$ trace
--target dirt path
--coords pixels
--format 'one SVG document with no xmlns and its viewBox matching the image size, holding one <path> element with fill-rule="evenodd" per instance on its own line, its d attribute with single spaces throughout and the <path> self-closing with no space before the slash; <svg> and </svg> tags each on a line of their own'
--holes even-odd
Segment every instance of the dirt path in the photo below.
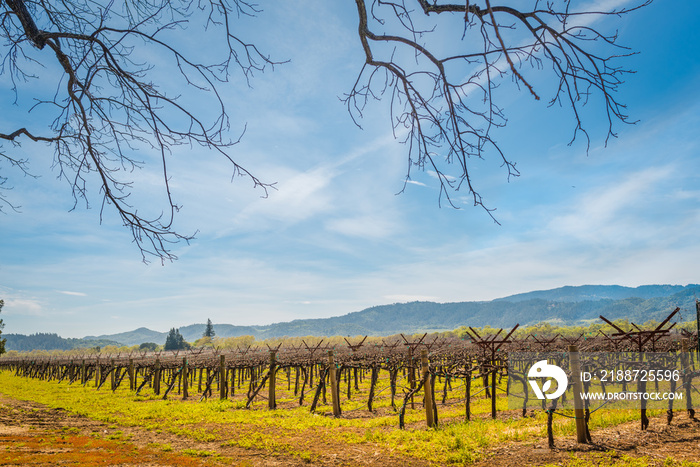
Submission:
<svg viewBox="0 0 700 467">
<path fill-rule="evenodd" d="M 391 457 L 369 445 L 349 445 L 338 443 L 331 445 L 319 446 L 313 457 L 304 459 L 290 454 L 282 454 L 261 448 L 246 449 L 214 442 L 199 442 L 164 432 L 158 433 L 138 428 L 104 424 L 63 410 L 50 408 L 38 403 L 14 399 L 0 394 L 0 466 L 17 466 L 21 465 L 44 466 L 68 465 L 85 466 L 221 466 L 225 465 L 286 467 L 299 466 L 340 466 L 425 467 L 427 463 L 412 459 Z"/>
<path fill-rule="evenodd" d="M 157 433 L 143 429 L 104 424 L 60 409 L 53 409 L 34 402 L 17 400 L 0 394 L 0 466 L 42 466 L 71 465 L 84 467 L 97 466 L 221 466 L 225 465 L 289 467 L 296 466 L 336 466 L 427 467 L 427 463 L 411 458 L 397 457 L 369 444 L 349 445 L 338 442 L 317 446 L 310 458 L 258 448 L 245 449 L 216 442 L 200 442 L 164 432 Z M 638 422 L 631 422 L 612 428 L 593 431 L 594 445 L 577 445 L 572 438 L 557 439 L 555 450 L 548 449 L 545 440 L 501 444 L 489 450 L 486 458 L 475 467 L 521 467 L 547 464 L 566 465 L 576 459 L 588 461 L 589 465 L 613 465 L 623 456 L 647 458 L 649 465 L 693 465 L 700 465 L 700 423 L 689 419 L 680 413 L 669 427 L 663 417 L 653 418 L 647 432 L 640 431 Z M 291 444 L 309 441 L 289 439 Z"/>
</svg>

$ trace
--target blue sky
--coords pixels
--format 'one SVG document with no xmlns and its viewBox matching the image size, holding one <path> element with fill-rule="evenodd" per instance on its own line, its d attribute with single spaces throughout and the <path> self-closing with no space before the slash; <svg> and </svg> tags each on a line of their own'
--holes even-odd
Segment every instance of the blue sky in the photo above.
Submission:
<svg viewBox="0 0 700 467">
<path fill-rule="evenodd" d="M 169 162 L 175 201 L 182 206 L 175 225 L 183 233 L 199 232 L 192 243 L 175 245 L 178 262 L 143 264 L 129 233 L 108 209 L 100 225 L 98 197 L 89 210 L 80 203 L 74 211 L 69 186 L 51 170 L 52 151 L 26 142 L 22 146 L 38 179 L 24 177 L 0 165 L 14 188 L 8 195 L 21 211 L 0 214 L 0 294 L 6 333 L 55 332 L 65 337 L 117 333 L 143 326 L 160 331 L 199 322 L 249 325 L 341 315 L 375 305 L 420 300 L 444 302 L 486 300 L 532 290 L 587 284 L 685 284 L 698 282 L 700 215 L 700 61 L 697 57 L 699 6 L 694 2 L 658 2 L 617 22 L 621 43 L 641 52 L 625 62 L 638 73 L 628 76 L 618 96 L 637 125 L 617 125 L 618 136 L 604 147 L 605 123 L 599 118 L 588 121 L 593 143 L 587 154 L 583 138 L 568 147 L 574 125 L 566 108 L 550 108 L 506 82 L 501 96 L 509 124 L 495 134 L 503 150 L 516 162 L 522 176 L 509 179 L 494 159 L 474 164 L 475 183 L 501 225 L 463 198 L 461 210 L 438 206 L 438 190 L 431 172 L 413 173 L 413 181 L 401 195 L 406 169 L 406 149 L 393 139 L 385 101 L 370 105 L 357 129 L 338 97 L 351 88 L 364 59 L 358 37 L 354 4 L 318 1 L 267 3 L 258 18 L 241 20 L 241 31 L 264 50 L 290 62 L 254 78 L 250 90 L 239 77 L 223 88 L 236 134 L 248 125 L 242 141 L 232 152 L 237 161 L 264 180 L 278 184 L 266 200 L 244 179 L 233 180 L 226 160 L 198 149 L 177 149 Z M 135 200 L 143 210 L 162 211 L 157 169 L 148 166 L 135 174 Z M 29 118 L 12 107 L 13 95 L 2 92 L 1 130 L 6 132 Z M 524 75 L 546 83 L 534 70 L 524 68 Z M 625 5 L 623 0 L 592 2 Z"/>
</svg>

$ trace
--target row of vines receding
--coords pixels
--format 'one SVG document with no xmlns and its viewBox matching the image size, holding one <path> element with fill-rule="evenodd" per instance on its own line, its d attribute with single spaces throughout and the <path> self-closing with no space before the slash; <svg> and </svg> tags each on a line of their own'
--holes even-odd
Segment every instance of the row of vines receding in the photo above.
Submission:
<svg viewBox="0 0 700 467">
<path fill-rule="evenodd" d="M 439 425 L 440 407 L 458 406 L 465 421 L 474 420 L 473 405 L 490 403 L 490 417 L 497 418 L 500 412 L 511 416 L 531 416 L 526 407 L 516 411 L 504 408 L 514 380 L 526 384 L 526 372 L 518 373 L 507 364 L 511 352 L 551 352 L 565 355 L 573 348 L 583 356 L 588 352 L 661 352 L 679 360 L 683 371 L 678 386 L 685 394 L 682 408 L 669 403 L 667 420 L 670 424 L 675 410 L 683 410 L 694 420 L 693 399 L 700 397 L 694 383 L 700 372 L 697 358 L 698 332 L 675 332 L 671 321 L 678 308 L 654 329 L 644 331 L 636 327 L 626 330 L 606 320 L 616 332 L 608 333 L 601 331 L 595 336 L 566 337 L 529 334 L 525 337 L 513 338 L 515 328 L 484 335 L 470 327 L 464 339 L 454 337 L 398 336 L 367 341 L 367 337 L 341 346 L 331 346 L 321 337 L 314 342 L 301 341 L 299 345 L 249 346 L 223 350 L 214 348 L 151 352 L 135 351 L 126 353 L 61 356 L 17 356 L 0 358 L 0 371 L 9 371 L 17 376 L 114 391 L 127 389 L 133 393 L 202 401 L 209 398 L 228 399 L 235 402 L 235 408 L 276 410 L 304 406 L 311 412 L 341 417 L 395 414 L 399 427 L 406 427 L 406 411 L 418 408 L 424 411 L 427 426 Z M 554 404 L 542 401 L 541 409 L 548 413 L 549 443 L 553 445 L 552 418 L 556 414 L 567 415 Z M 595 409 L 586 400 L 585 411 L 586 432 L 589 442 L 588 422 Z M 647 410 L 641 409 L 642 430 L 648 426 Z"/>
</svg>

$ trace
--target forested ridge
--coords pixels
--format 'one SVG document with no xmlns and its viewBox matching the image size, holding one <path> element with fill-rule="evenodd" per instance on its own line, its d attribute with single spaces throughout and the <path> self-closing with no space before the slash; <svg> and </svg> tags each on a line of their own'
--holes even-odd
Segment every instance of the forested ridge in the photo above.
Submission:
<svg viewBox="0 0 700 467">
<path fill-rule="evenodd" d="M 36 350 L 69 350 L 77 348 L 92 348 L 101 347 L 109 345 L 119 345 L 118 342 L 105 339 L 90 340 L 86 339 L 68 338 L 64 338 L 54 333 L 36 333 L 31 335 L 13 334 L 3 334 L 7 340 L 6 344 L 7 350 L 27 351 Z"/>
<path fill-rule="evenodd" d="M 414 333 L 450 331 L 463 326 L 507 328 L 519 324 L 525 326 L 545 322 L 557 325 L 586 325 L 597 321 L 600 314 L 611 320 L 624 319 L 640 324 L 652 320 L 661 320 L 676 307 L 682 308 L 678 321 L 693 321 L 695 317 L 695 300 L 700 298 L 700 285 L 691 284 L 686 286 L 657 285 L 634 288 L 615 286 L 592 286 L 566 287 L 511 296 L 491 301 L 443 303 L 422 301 L 375 306 L 361 311 L 330 318 L 297 320 L 258 326 L 238 326 L 230 324 L 214 324 L 216 335 L 221 338 L 244 336 L 251 336 L 259 340 L 288 336 L 355 336 L 359 335 L 384 336 L 402 333 L 410 334 Z M 64 339 L 55 334 L 35 334 L 31 336 L 7 334 L 7 350 L 57 349 L 62 350 L 118 344 L 132 346 L 145 342 L 164 343 L 168 333 L 155 331 L 142 327 L 125 333 L 87 337 L 83 339 Z M 188 343 L 200 339 L 207 325 L 203 323 L 180 327 L 179 331 Z"/>
</svg>

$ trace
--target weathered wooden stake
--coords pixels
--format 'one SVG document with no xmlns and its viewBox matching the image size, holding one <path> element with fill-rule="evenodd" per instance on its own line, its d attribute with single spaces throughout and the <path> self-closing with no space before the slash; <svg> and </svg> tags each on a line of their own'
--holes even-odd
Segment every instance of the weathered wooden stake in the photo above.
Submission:
<svg viewBox="0 0 700 467">
<path fill-rule="evenodd" d="M 220 400 L 226 399 L 227 393 L 227 380 L 226 375 L 225 356 L 220 354 L 219 375 L 219 382 Z"/>
<path fill-rule="evenodd" d="M 581 375 L 581 370 L 578 349 L 577 345 L 569 345 L 570 368 L 573 382 L 574 412 L 576 424 L 577 436 L 577 442 L 580 443 L 587 444 L 586 427 L 584 408 L 581 393 L 583 392 L 583 388 L 580 377 Z"/>
<path fill-rule="evenodd" d="M 496 420 L 497 416 L 497 411 L 496 406 L 497 398 L 496 400 L 497 395 L 496 391 L 497 383 L 497 371 L 495 355 L 492 358 L 492 362 L 493 368 L 491 376 L 491 411 L 492 419 Z"/>
<path fill-rule="evenodd" d="M 414 370 L 413 357 L 413 347 L 409 345 L 408 350 L 409 372 L 408 377 L 410 385 L 411 390 L 415 389 L 416 385 L 415 380 Z M 415 409 L 413 394 L 410 399 L 411 403 L 411 409 Z"/>
<path fill-rule="evenodd" d="M 331 397 L 333 409 L 333 413 L 336 418 L 341 415 L 339 396 L 338 386 L 336 376 L 336 367 L 335 365 L 333 351 L 329 349 L 328 353 L 329 359 L 329 365 L 331 388 Z"/>
<path fill-rule="evenodd" d="M 471 385 L 472 375 L 471 371 L 468 371 L 465 382 L 465 417 L 468 422 L 470 419 L 470 413 L 471 391 Z"/>
<path fill-rule="evenodd" d="M 182 399 L 185 400 L 189 397 L 188 391 L 189 377 L 189 372 L 187 358 L 185 357 L 182 362 Z"/>
<path fill-rule="evenodd" d="M 276 362 L 276 350 L 270 350 L 269 362 L 268 395 L 268 408 L 272 410 L 276 409 L 276 373 L 277 369 Z"/>
<path fill-rule="evenodd" d="M 130 390 L 135 390 L 134 367 L 133 359 L 129 358 L 128 366 L 129 386 Z"/>
<path fill-rule="evenodd" d="M 422 379 L 424 392 L 424 402 L 427 426 L 432 428 L 435 424 L 434 417 L 433 398 L 432 383 L 429 371 L 429 364 L 427 352 L 427 349 L 422 349 L 421 352 Z"/>
<path fill-rule="evenodd" d="M 682 378 L 683 385 L 685 392 L 684 396 L 686 403 L 686 407 L 689 418 L 694 419 L 695 417 L 695 412 L 692 406 L 692 377 L 690 374 L 690 368 L 689 340 L 685 338 L 681 340 L 682 350 L 681 356 Z M 700 333 L 698 338 L 700 342 Z"/>
<path fill-rule="evenodd" d="M 160 363 L 159 359 L 156 359 L 154 369 L 154 375 L 153 386 L 154 394 L 156 395 L 160 395 L 160 384 L 161 374 Z"/>
<path fill-rule="evenodd" d="M 116 371 L 115 366 L 113 358 L 110 363 L 111 368 L 110 369 L 111 373 L 110 378 L 111 376 L 110 383 L 110 389 L 114 392 L 116 388 L 116 374 L 115 376 Z"/>
</svg>

